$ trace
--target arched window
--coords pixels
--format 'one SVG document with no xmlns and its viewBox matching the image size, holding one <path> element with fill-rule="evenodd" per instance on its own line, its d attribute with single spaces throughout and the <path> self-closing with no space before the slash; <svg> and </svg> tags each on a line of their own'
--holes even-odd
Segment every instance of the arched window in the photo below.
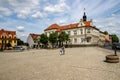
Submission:
<svg viewBox="0 0 120 80">
<path fill-rule="evenodd" d="M 81 34 L 83 34 L 83 29 L 80 29 Z"/>
<path fill-rule="evenodd" d="M 74 43 L 77 43 L 77 38 L 74 38 Z"/>
<path fill-rule="evenodd" d="M 91 30 L 89 29 L 87 29 L 87 33 L 91 33 Z"/>
<path fill-rule="evenodd" d="M 4 37 L 5 36 L 2 36 L 2 40 Z"/>
</svg>

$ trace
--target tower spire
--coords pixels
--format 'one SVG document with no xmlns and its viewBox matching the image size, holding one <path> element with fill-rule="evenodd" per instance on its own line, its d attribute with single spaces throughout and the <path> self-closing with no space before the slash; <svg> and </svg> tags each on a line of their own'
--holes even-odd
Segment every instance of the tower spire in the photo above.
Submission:
<svg viewBox="0 0 120 80">
<path fill-rule="evenodd" d="M 85 11 L 85 7 L 84 9 L 83 12 L 84 10 L 83 21 L 85 21 L 87 20 L 87 17 Z"/>
</svg>

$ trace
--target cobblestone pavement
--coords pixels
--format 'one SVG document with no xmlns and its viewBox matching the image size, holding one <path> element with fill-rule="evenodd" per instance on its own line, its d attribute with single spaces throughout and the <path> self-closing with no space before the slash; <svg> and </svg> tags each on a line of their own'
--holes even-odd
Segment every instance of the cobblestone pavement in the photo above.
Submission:
<svg viewBox="0 0 120 80">
<path fill-rule="evenodd" d="M 95 47 L 86 47 L 84 48 L 69 48 L 65 49 L 65 55 L 61 55 L 60 57 L 59 53 L 60 49 L 48 50 L 42 49 L 25 51 L 21 52 L 0 52 L 0 80 L 120 80 L 120 63 L 108 63 L 104 62 L 105 58 L 105 56 L 109 54 L 113 54 L 113 51 L 101 48 Z M 118 52 L 119 57 L 120 56 L 120 52 Z"/>
</svg>

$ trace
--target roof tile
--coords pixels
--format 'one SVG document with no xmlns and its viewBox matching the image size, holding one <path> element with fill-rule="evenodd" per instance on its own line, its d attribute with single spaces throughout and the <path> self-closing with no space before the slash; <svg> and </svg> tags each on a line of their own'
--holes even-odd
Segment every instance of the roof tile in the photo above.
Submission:
<svg viewBox="0 0 120 80">
<path fill-rule="evenodd" d="M 38 34 L 30 33 L 30 34 L 33 39 L 34 40 L 38 39 L 39 36 L 40 38 L 40 34 Z"/>
<path fill-rule="evenodd" d="M 47 28 L 46 27 L 45 31 L 53 29 L 55 29 L 59 32 L 63 30 L 71 29 L 76 28 L 77 28 L 79 23 L 73 23 L 75 24 L 71 24 L 60 26 L 57 24 L 53 24 Z M 83 23 L 84 23 L 86 27 L 90 27 L 91 21 L 83 21 Z"/>
</svg>

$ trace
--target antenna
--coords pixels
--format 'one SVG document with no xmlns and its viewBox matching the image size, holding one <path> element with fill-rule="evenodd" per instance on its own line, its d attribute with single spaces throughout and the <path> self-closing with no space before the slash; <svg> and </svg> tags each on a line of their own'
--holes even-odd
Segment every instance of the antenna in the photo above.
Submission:
<svg viewBox="0 0 120 80">
<path fill-rule="evenodd" d="M 84 7 L 83 11 L 85 12 L 86 9 Z"/>
</svg>

